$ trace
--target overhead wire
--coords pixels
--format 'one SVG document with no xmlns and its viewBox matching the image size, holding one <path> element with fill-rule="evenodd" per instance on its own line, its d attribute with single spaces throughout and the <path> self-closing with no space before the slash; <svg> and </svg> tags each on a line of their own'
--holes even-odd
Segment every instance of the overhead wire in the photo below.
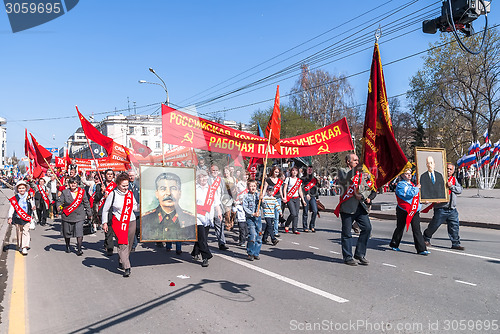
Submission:
<svg viewBox="0 0 500 334">
<path fill-rule="evenodd" d="M 333 48 L 338 44 L 345 41 L 349 38 L 355 38 L 357 34 L 359 34 L 366 30 L 396 14 L 398 11 L 394 11 L 381 18 L 374 22 L 371 22 L 364 24 L 365 26 L 355 31 L 345 38 L 336 42 L 321 50 L 314 53 L 314 54 L 304 58 L 276 72 L 266 76 L 260 79 L 230 91 L 208 99 L 194 103 L 195 105 L 200 106 L 204 104 L 212 102 L 216 100 L 238 92 L 245 89 L 256 85 L 264 81 L 280 75 L 281 73 L 289 71 L 294 69 L 298 70 L 301 65 L 310 61 L 312 61 L 321 56 Z M 413 4 L 419 0 L 415 0 L 410 3 L 400 7 L 399 11 L 402 10 Z M 432 5 L 430 5 L 416 11 L 417 12 L 427 8 Z"/>
</svg>

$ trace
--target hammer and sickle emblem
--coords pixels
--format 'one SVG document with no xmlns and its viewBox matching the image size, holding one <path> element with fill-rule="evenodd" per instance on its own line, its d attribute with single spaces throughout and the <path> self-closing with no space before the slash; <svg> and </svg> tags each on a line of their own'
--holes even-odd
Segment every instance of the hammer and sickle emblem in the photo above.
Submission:
<svg viewBox="0 0 500 334">
<path fill-rule="evenodd" d="M 189 136 L 189 132 L 184 135 L 184 139 L 180 142 L 183 143 L 185 141 L 190 142 L 192 145 L 193 143 L 192 139 L 193 141 L 194 134 L 192 130 L 190 130 L 191 134 L 191 136 Z"/>
<path fill-rule="evenodd" d="M 317 154 L 326 153 L 330 153 L 329 147 L 327 143 L 324 143 L 323 145 L 319 147 Z"/>
</svg>

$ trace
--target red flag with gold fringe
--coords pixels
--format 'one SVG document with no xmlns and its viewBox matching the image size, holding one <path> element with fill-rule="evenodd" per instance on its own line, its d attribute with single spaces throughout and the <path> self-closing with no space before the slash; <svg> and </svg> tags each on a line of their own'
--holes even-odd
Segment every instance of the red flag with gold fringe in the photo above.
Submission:
<svg viewBox="0 0 500 334">
<path fill-rule="evenodd" d="M 50 169 L 49 164 L 52 158 L 52 153 L 45 148 L 37 142 L 33 135 L 30 132 L 30 134 L 32 141 L 34 150 L 36 154 L 36 163 L 35 167 L 40 166 L 46 169 Z"/>
<path fill-rule="evenodd" d="M 363 133 L 363 170 L 371 175 L 374 182 L 374 186 L 378 188 L 384 185 L 400 174 L 407 167 L 411 168 L 411 166 L 399 145 L 395 139 L 388 104 L 386 90 L 378 44 L 379 43 L 375 43 L 368 89 L 368 95 Z"/>
</svg>

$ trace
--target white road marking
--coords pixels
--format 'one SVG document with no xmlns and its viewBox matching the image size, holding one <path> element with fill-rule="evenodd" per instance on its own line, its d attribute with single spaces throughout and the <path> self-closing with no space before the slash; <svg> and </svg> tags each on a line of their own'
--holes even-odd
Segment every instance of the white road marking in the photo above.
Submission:
<svg viewBox="0 0 500 334">
<path fill-rule="evenodd" d="M 395 268 L 398 266 L 386 263 L 381 263 L 384 265 L 389 267 L 393 267 Z"/>
<path fill-rule="evenodd" d="M 438 251 L 442 252 L 455 254 L 465 256 L 473 257 L 487 260 L 496 261 L 500 262 L 500 258 L 496 258 L 485 256 L 478 255 L 474 254 L 466 253 L 462 251 L 456 251 L 439 248 L 431 247 L 427 247 L 429 251 L 430 250 Z M 413 245 L 411 245 L 403 244 L 410 247 L 413 247 Z"/>
<path fill-rule="evenodd" d="M 342 254 L 340 252 L 332 251 L 329 252 L 331 253 L 339 255 Z"/>
<path fill-rule="evenodd" d="M 301 245 L 299 243 L 295 242 L 291 242 L 291 243 L 297 245 Z"/>
<path fill-rule="evenodd" d="M 472 286 L 477 286 L 477 284 L 464 281 L 459 280 L 455 280 L 455 282 L 464 284 Z"/>
<path fill-rule="evenodd" d="M 308 247 L 314 249 L 318 250 L 319 248 L 318 247 L 310 246 Z"/>
<path fill-rule="evenodd" d="M 318 295 L 339 303 L 344 303 L 350 301 L 343 298 L 313 287 L 281 275 L 262 268 L 256 266 L 232 257 L 217 253 L 213 254 L 227 260 L 243 266 L 261 273 L 274 278 L 295 286 Z"/>
<path fill-rule="evenodd" d="M 413 271 L 416 273 L 417 273 L 424 275 L 431 276 L 434 274 L 418 271 Z"/>
</svg>

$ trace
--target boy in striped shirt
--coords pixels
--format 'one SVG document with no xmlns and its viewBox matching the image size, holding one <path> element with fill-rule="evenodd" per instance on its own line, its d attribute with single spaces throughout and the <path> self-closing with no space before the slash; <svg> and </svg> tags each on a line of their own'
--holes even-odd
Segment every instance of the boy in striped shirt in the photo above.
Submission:
<svg viewBox="0 0 500 334">
<path fill-rule="evenodd" d="M 265 219 L 266 225 L 264 229 L 263 244 L 268 243 L 267 239 L 270 235 L 272 244 L 275 245 L 279 242 L 274 233 L 274 227 L 275 213 L 277 209 L 281 218 L 282 215 L 281 206 L 273 195 L 274 187 L 269 186 L 266 190 L 266 195 L 263 197 L 262 202 L 263 214 Z"/>
</svg>

